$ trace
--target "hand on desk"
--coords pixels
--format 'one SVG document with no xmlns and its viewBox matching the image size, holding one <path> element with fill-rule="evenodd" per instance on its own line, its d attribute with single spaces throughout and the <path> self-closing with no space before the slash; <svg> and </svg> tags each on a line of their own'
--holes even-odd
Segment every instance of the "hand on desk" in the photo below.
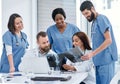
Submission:
<svg viewBox="0 0 120 84">
<path fill-rule="evenodd" d="M 70 65 L 65 64 L 64 63 L 63 68 L 67 70 L 76 71 L 75 67 Z"/>
<path fill-rule="evenodd" d="M 15 68 L 14 67 L 10 67 L 9 73 L 10 72 L 11 73 L 15 72 Z"/>
</svg>

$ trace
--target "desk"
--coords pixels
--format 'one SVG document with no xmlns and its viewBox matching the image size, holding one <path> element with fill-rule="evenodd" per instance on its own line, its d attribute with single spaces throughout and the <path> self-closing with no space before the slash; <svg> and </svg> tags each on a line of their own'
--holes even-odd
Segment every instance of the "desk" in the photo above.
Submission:
<svg viewBox="0 0 120 84">
<path fill-rule="evenodd" d="M 8 83 L 6 84 L 10 83 L 14 83 L 27 84 L 25 83 L 30 84 L 78 84 L 85 79 L 88 75 L 88 73 L 86 72 L 80 73 L 76 72 L 78 73 L 75 72 L 73 73 L 67 73 L 57 74 L 59 73 L 55 74 L 57 73 L 53 74 L 49 75 L 50 74 L 32 74 L 32 75 L 28 73 L 27 75 L 20 76 L 16 76 L 12 78 L 10 78 L 10 80 L 7 79 L 9 78 L 4 78 L 4 83 Z M 30 80 L 31 75 L 32 77 L 37 76 L 44 76 L 42 75 L 47 76 L 59 76 L 57 75 L 62 76 L 72 76 L 72 78 L 70 80 L 66 81 L 34 81 Z"/>
<path fill-rule="evenodd" d="M 120 84 L 120 83 L 118 83 L 118 80 L 120 80 L 120 71 L 118 72 L 117 72 L 111 81 L 110 84 L 116 84 Z"/>
</svg>

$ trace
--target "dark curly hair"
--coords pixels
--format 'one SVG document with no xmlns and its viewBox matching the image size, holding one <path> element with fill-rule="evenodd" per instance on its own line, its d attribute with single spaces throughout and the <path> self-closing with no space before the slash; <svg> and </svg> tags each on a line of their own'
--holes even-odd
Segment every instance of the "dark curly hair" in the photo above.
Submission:
<svg viewBox="0 0 120 84">
<path fill-rule="evenodd" d="M 66 20 L 66 15 L 63 9 L 61 8 L 57 8 L 53 10 L 52 14 L 52 18 L 55 22 L 55 16 L 58 14 L 64 15 L 63 16 Z"/>
</svg>

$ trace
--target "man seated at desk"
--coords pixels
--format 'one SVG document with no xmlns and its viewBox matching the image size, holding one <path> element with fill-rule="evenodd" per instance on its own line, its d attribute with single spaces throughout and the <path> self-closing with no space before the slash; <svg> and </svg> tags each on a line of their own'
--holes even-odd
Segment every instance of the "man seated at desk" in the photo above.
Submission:
<svg viewBox="0 0 120 84">
<path fill-rule="evenodd" d="M 47 34 L 45 34 L 47 33 L 42 31 L 38 33 L 36 37 L 37 41 L 38 48 L 27 51 L 25 55 L 22 59 L 22 61 L 19 66 L 20 71 L 23 67 L 27 67 L 28 66 L 24 66 L 25 59 L 27 62 L 28 58 L 27 60 L 26 57 L 31 56 L 38 56 L 38 57 L 42 56 L 46 56 L 49 64 L 51 66 L 49 67 L 54 67 L 54 69 L 58 69 L 59 68 L 58 65 L 58 61 L 59 63 L 58 59 L 58 55 L 50 49 L 50 46 Z M 31 67 L 34 68 L 34 66 Z M 31 60 L 32 62 L 32 59 Z"/>
</svg>

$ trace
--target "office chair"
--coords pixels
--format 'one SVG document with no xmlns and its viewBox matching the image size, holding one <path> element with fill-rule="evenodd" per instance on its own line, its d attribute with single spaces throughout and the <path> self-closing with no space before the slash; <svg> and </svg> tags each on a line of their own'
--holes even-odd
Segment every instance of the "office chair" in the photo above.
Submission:
<svg viewBox="0 0 120 84">
<path fill-rule="evenodd" d="M 48 56 L 47 54 L 47 59 L 50 67 L 55 67 L 53 68 L 57 67 L 56 60 L 55 56 L 50 54 Z"/>
</svg>

